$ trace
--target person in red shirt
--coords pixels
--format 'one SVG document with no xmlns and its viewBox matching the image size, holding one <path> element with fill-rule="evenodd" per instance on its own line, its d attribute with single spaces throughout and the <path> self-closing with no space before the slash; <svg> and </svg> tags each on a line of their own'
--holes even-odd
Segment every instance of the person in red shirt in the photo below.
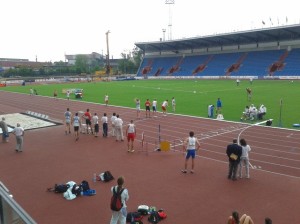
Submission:
<svg viewBox="0 0 300 224">
<path fill-rule="evenodd" d="M 89 109 L 87 109 L 83 116 L 84 120 L 85 118 L 86 124 L 86 133 L 89 134 L 89 126 L 92 134 L 93 134 L 93 130 L 91 124 L 92 115 L 91 114 L 89 111 Z"/>
<path fill-rule="evenodd" d="M 149 116 L 150 119 L 150 111 L 151 103 L 148 98 L 145 103 L 146 113 L 146 118 Z"/>
</svg>

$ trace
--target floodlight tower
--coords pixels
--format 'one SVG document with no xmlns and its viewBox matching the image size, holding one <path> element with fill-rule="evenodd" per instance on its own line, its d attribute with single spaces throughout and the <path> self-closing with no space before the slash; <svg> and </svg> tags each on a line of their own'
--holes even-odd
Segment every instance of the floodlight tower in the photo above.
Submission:
<svg viewBox="0 0 300 224">
<path fill-rule="evenodd" d="M 106 63 L 106 74 L 109 75 L 110 73 L 110 64 L 109 57 L 110 59 L 109 50 L 109 39 L 108 37 L 110 36 L 108 36 L 110 32 L 109 29 L 106 33 L 106 42 L 107 48 Z"/>
<path fill-rule="evenodd" d="M 165 35 L 166 29 L 162 29 L 163 33 L 163 41 L 165 41 Z"/>
<path fill-rule="evenodd" d="M 169 5 L 169 17 L 168 32 L 168 39 L 171 40 L 172 40 L 172 7 L 175 3 L 175 0 L 165 0 L 165 4 Z"/>
</svg>

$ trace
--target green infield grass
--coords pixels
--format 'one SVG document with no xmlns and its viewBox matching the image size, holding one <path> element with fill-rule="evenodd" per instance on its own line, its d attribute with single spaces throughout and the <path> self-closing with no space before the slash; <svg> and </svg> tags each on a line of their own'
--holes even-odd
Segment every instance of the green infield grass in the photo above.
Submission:
<svg viewBox="0 0 300 224">
<path fill-rule="evenodd" d="M 252 85 L 246 80 L 241 80 L 240 86 L 237 86 L 235 80 L 136 80 L 132 81 L 119 81 L 103 82 L 75 83 L 32 85 L 27 83 L 26 86 L 9 86 L 1 89 L 2 90 L 29 94 L 31 88 L 35 88 L 39 95 L 52 97 L 55 90 L 57 90 L 59 98 L 66 98 L 66 94 L 62 93 L 62 89 L 68 89 L 79 88 L 84 90 L 84 95 L 82 101 L 99 103 L 104 104 L 104 94 L 109 94 L 109 104 L 114 105 L 135 108 L 134 98 L 140 98 L 142 109 L 146 99 L 157 99 L 158 103 L 158 111 L 161 111 L 160 104 L 168 98 L 169 104 L 168 110 L 170 113 L 172 108 L 171 103 L 172 96 L 176 98 L 176 114 L 192 115 L 202 117 L 208 117 L 208 105 L 216 105 L 217 98 L 220 98 L 222 102 L 222 113 L 225 120 L 236 121 L 240 121 L 241 115 L 246 105 L 254 104 L 258 109 L 261 103 L 267 107 L 267 114 L 264 119 L 273 119 L 273 126 L 289 128 L 293 128 L 293 124 L 300 124 L 300 81 L 278 80 L 254 80 Z M 253 93 L 251 102 L 247 98 L 246 88 L 251 88 Z M 72 93 L 70 99 L 76 100 Z M 259 121 L 246 121 L 254 123 Z M 279 105 L 282 101 L 282 106 Z"/>
</svg>

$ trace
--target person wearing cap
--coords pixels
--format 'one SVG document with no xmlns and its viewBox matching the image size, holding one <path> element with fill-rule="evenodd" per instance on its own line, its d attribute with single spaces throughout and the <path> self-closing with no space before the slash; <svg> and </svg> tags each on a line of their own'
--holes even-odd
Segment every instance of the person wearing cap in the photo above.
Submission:
<svg viewBox="0 0 300 224">
<path fill-rule="evenodd" d="M 16 152 L 22 152 L 23 150 L 22 151 L 23 147 L 23 142 L 24 130 L 19 123 L 17 123 L 17 127 L 14 128 L 13 133 L 16 137 Z"/>
<path fill-rule="evenodd" d="M 2 130 L 2 141 L 3 143 L 7 143 L 8 141 L 9 134 L 8 131 L 8 127 L 5 121 L 5 119 L 3 116 L 2 119 L 0 122 L 0 127 Z"/>
</svg>

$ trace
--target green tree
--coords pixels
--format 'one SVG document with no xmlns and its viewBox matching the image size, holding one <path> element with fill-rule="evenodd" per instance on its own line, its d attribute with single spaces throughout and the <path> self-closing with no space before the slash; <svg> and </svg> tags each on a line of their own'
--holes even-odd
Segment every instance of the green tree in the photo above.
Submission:
<svg viewBox="0 0 300 224">
<path fill-rule="evenodd" d="M 84 73 L 88 72 L 89 68 L 88 59 L 85 55 L 77 55 L 76 58 L 75 65 L 77 74 L 78 73 Z"/>
<path fill-rule="evenodd" d="M 141 56 L 143 52 L 139 49 L 136 46 L 129 54 L 126 52 L 121 53 L 121 55 L 122 59 L 119 61 L 118 66 L 119 71 L 123 74 L 136 74 L 140 65 L 141 61 Z"/>
</svg>

